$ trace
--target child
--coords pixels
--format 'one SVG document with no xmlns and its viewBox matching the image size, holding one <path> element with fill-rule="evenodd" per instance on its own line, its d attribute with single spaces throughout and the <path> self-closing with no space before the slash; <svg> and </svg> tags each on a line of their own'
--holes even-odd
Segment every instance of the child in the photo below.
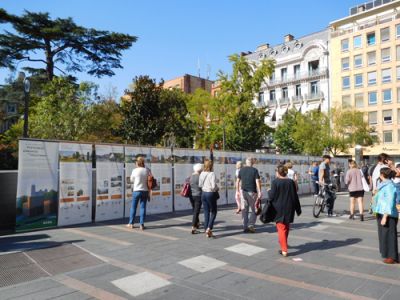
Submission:
<svg viewBox="0 0 400 300">
<path fill-rule="evenodd" d="M 387 264 L 399 263 L 398 250 L 397 231 L 398 213 L 396 206 L 396 196 L 397 194 L 395 185 L 391 179 L 390 179 L 392 171 L 389 167 L 385 167 L 380 170 L 380 176 L 381 182 L 378 186 L 378 191 L 375 197 L 375 204 L 373 208 L 374 213 L 376 213 L 378 229 L 379 247 L 382 258 L 384 258 L 383 262 Z"/>
</svg>

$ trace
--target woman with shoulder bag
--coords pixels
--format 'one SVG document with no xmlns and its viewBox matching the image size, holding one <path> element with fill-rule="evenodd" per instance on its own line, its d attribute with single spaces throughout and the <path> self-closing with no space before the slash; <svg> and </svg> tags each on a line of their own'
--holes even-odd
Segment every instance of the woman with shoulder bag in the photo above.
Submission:
<svg viewBox="0 0 400 300">
<path fill-rule="evenodd" d="M 204 213 L 204 225 L 206 232 L 207 237 L 213 237 L 212 231 L 214 223 L 217 213 L 217 200 L 219 195 L 218 192 L 218 187 L 216 183 L 216 177 L 213 171 L 213 161 L 206 159 L 204 165 L 204 171 L 200 175 L 199 182 L 199 186 L 202 190 L 201 200 L 203 205 Z"/>
<path fill-rule="evenodd" d="M 193 166 L 194 173 L 191 176 L 189 180 L 191 191 L 189 198 L 193 209 L 192 228 L 191 233 L 193 234 L 198 233 L 199 225 L 200 224 L 199 219 L 199 215 L 202 204 L 201 199 L 202 190 L 199 186 L 199 181 L 200 175 L 203 169 L 203 165 L 199 163 Z"/>
<path fill-rule="evenodd" d="M 350 169 L 346 172 L 345 183 L 348 187 L 350 198 L 350 214 L 349 219 L 354 220 L 355 210 L 355 203 L 357 199 L 360 216 L 360 221 L 364 221 L 363 209 L 364 211 L 363 205 L 364 189 L 362 181 L 363 177 L 362 171 L 357 167 L 357 163 L 352 159 L 349 163 Z"/>
</svg>

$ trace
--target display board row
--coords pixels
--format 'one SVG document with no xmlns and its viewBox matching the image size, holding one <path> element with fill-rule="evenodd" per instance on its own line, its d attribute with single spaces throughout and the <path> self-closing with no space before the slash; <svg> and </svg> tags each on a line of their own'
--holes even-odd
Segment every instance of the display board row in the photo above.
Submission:
<svg viewBox="0 0 400 300">
<path fill-rule="evenodd" d="M 136 157 L 141 156 L 145 158 L 146 166 L 150 168 L 158 183 L 147 206 L 147 214 L 155 214 L 191 209 L 188 198 L 181 197 L 179 193 L 185 181 L 192 173 L 194 164 L 203 162 L 210 155 L 209 151 L 181 149 L 154 148 L 114 145 L 99 145 L 28 140 L 20 140 L 19 151 L 18 183 L 16 205 L 17 212 L 16 231 L 23 231 L 56 226 L 64 226 L 117 219 L 129 216 L 132 194 L 132 185 L 130 181 L 130 175 L 135 166 Z M 259 170 L 262 183 L 262 194 L 266 194 L 271 182 L 275 177 L 275 168 L 278 164 L 289 160 L 293 162 L 299 178 L 299 193 L 303 194 L 311 191 L 309 171 L 311 161 L 320 159 L 306 156 L 287 156 L 253 153 L 231 152 L 213 152 L 214 170 L 220 190 L 219 205 L 234 203 L 236 161 L 244 161 L 249 155 L 256 159 L 255 167 Z M 333 159 L 334 167 L 344 170 L 347 166 L 345 159 Z M 91 169 L 95 160 L 96 170 Z"/>
</svg>

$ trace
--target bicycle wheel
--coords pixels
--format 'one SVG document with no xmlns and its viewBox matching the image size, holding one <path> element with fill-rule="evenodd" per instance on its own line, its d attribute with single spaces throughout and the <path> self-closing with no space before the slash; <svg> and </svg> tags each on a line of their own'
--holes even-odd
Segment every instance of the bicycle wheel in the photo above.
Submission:
<svg viewBox="0 0 400 300">
<path fill-rule="evenodd" d="M 321 196 L 316 196 L 315 199 L 313 207 L 313 216 L 316 218 L 318 218 L 322 210 L 323 210 L 324 204 L 323 198 L 319 197 Z"/>
</svg>

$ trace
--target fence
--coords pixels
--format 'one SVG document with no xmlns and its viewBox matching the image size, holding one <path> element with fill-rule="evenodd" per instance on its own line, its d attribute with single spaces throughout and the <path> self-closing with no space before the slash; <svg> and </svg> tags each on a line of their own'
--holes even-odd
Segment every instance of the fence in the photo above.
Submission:
<svg viewBox="0 0 400 300">
<path fill-rule="evenodd" d="M 210 157 L 210 152 L 201 150 L 145 147 L 126 145 L 76 143 L 70 142 L 24 139 L 19 143 L 19 163 L 18 172 L 0 173 L 3 193 L 6 197 L 1 198 L 0 205 L 5 207 L 2 211 L 7 217 L 1 219 L 0 228 L 21 231 L 50 227 L 71 225 L 117 219 L 128 217 L 132 197 L 130 177 L 137 157 L 142 155 L 160 185 L 155 189 L 147 210 L 148 214 L 157 214 L 190 209 L 190 203 L 187 198 L 181 197 L 179 193 L 185 180 L 192 172 L 193 164 L 204 161 L 205 157 Z M 306 194 L 311 192 L 310 176 L 308 172 L 313 161 L 319 161 L 320 157 L 289 155 L 280 155 L 257 153 L 221 151 L 214 151 L 212 155 L 217 181 L 220 188 L 220 199 L 217 205 L 225 205 L 235 202 L 235 166 L 237 161 L 243 161 L 250 156 L 256 159 L 255 167 L 259 170 L 262 184 L 262 192 L 265 196 L 275 176 L 275 166 L 290 160 L 294 164 L 294 168 L 298 175 L 299 193 Z M 331 168 L 345 170 L 347 166 L 347 159 L 333 158 Z"/>
</svg>

